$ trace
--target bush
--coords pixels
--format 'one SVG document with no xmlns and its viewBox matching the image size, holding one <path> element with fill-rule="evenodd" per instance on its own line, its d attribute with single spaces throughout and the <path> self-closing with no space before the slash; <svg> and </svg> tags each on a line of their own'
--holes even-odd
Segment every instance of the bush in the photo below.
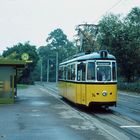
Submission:
<svg viewBox="0 0 140 140">
<path fill-rule="evenodd" d="M 119 90 L 123 90 L 127 91 L 136 92 L 140 94 L 140 82 L 130 83 L 122 82 L 118 82 L 118 86 Z"/>
</svg>

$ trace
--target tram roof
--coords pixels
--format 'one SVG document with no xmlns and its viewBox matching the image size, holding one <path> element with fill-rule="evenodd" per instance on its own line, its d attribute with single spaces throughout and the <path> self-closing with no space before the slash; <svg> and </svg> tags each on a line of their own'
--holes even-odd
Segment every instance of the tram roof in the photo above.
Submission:
<svg viewBox="0 0 140 140">
<path fill-rule="evenodd" d="M 85 55 L 74 58 L 61 63 L 60 64 L 60 65 L 64 65 L 69 63 L 81 61 L 92 60 L 116 60 L 115 56 L 111 55 L 112 54 L 107 53 L 107 56 L 103 58 L 100 53 L 101 52 L 94 52 L 90 54 L 85 54 Z"/>
</svg>

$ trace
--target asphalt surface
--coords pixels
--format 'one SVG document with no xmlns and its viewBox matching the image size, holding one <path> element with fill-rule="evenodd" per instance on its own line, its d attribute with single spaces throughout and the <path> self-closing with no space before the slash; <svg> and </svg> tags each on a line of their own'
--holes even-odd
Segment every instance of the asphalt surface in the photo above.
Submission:
<svg viewBox="0 0 140 140">
<path fill-rule="evenodd" d="M 88 117 L 88 120 L 92 120 L 92 124 L 93 124 L 103 132 L 112 136 L 112 138 L 108 137 L 108 139 L 115 139 L 122 140 L 120 139 L 127 140 L 135 140 L 140 139 L 140 97 L 138 93 L 132 93 L 120 91 L 118 91 L 118 94 L 117 107 L 110 107 L 109 110 L 101 109 L 94 110 L 94 109 L 89 112 L 86 111 L 86 115 L 83 111 L 84 110 L 83 108 L 79 110 L 79 113 L 82 113 L 84 117 L 90 114 L 91 118 Z M 43 83 L 44 87 L 45 88 L 52 91 L 53 94 L 58 95 L 58 88 L 56 84 L 57 83 Z M 75 108 L 74 106 L 71 107 Z"/>
<path fill-rule="evenodd" d="M 26 89 L 19 89 L 18 92 L 18 96 L 15 102 L 15 104 L 6 105 L 0 105 L 0 140 L 102 140 L 113 139 L 113 137 L 108 134 L 100 129 L 95 125 L 90 120 L 86 119 L 77 112 L 75 111 L 70 107 L 65 105 L 61 100 L 56 98 L 46 90 L 40 86 L 38 85 L 34 85 L 36 86 L 30 86 Z"/>
</svg>

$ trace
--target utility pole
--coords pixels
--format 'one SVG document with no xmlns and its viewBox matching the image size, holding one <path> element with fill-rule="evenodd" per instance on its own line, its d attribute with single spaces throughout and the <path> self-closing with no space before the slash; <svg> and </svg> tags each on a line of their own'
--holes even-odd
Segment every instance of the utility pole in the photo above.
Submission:
<svg viewBox="0 0 140 140">
<path fill-rule="evenodd" d="M 58 81 L 58 52 L 56 52 L 56 84 Z"/>
<path fill-rule="evenodd" d="M 40 58 L 40 80 L 42 85 L 42 72 L 43 74 L 42 67 L 42 58 Z"/>
<path fill-rule="evenodd" d="M 47 61 L 47 82 L 49 82 L 49 58 Z"/>
<path fill-rule="evenodd" d="M 93 24 L 89 24 L 85 23 L 86 24 L 80 24 L 76 27 L 76 31 L 78 32 L 77 36 L 78 34 L 78 38 L 77 40 L 79 44 L 79 50 L 80 52 L 84 52 L 93 51 L 95 46 L 94 47 L 94 43 L 95 43 L 98 32 L 98 25 Z"/>
</svg>

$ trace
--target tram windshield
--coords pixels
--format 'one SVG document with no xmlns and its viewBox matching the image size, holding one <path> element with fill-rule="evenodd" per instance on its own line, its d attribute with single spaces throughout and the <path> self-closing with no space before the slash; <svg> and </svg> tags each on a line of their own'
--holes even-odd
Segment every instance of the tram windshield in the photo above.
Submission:
<svg viewBox="0 0 140 140">
<path fill-rule="evenodd" d="M 111 67 L 109 66 L 97 66 L 97 81 L 111 81 Z"/>
<path fill-rule="evenodd" d="M 105 82 L 115 81 L 115 82 L 117 81 L 116 66 L 116 62 L 106 62 L 108 61 L 104 62 L 99 61 L 97 62 L 88 62 L 87 65 L 87 81 L 107 81 Z"/>
</svg>

